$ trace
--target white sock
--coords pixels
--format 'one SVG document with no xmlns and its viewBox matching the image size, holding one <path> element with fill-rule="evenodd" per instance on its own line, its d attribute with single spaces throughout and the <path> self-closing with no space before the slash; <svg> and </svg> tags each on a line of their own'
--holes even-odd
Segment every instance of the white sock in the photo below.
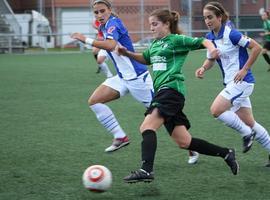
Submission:
<svg viewBox="0 0 270 200">
<path fill-rule="evenodd" d="M 258 123 L 256 121 L 252 129 L 256 132 L 255 140 L 260 143 L 263 147 L 269 151 L 270 154 L 270 137 L 266 129 Z"/>
<path fill-rule="evenodd" d="M 89 106 L 96 115 L 97 118 L 100 123 L 112 134 L 113 134 L 114 138 L 122 138 L 126 136 L 125 132 L 122 129 L 114 115 L 111 109 L 106 105 L 101 103 L 98 103 L 91 106 Z"/>
<path fill-rule="evenodd" d="M 108 78 L 112 77 L 113 75 L 110 70 L 108 66 L 104 61 L 101 65 L 100 63 L 99 66 L 103 72 L 106 76 Z"/>
<path fill-rule="evenodd" d="M 232 111 L 225 111 L 220 115 L 216 118 L 225 124 L 227 126 L 239 132 L 242 137 L 246 136 L 251 134 L 252 131 L 250 127 L 245 124 L 238 116 L 237 114 L 236 114 Z"/>
</svg>

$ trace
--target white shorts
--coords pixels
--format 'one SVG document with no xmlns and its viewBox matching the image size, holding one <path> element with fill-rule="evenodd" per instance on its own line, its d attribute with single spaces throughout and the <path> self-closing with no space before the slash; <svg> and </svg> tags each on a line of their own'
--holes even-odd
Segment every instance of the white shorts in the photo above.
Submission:
<svg viewBox="0 0 270 200">
<path fill-rule="evenodd" d="M 244 81 L 241 83 L 237 83 L 236 85 L 233 81 L 226 85 L 226 87 L 218 94 L 229 100 L 230 100 L 232 104 L 231 110 L 235 112 L 238 110 L 242 107 L 252 108 L 251 102 L 249 97 L 252 93 L 254 88 L 254 84 L 252 83 L 248 83 Z"/>
<path fill-rule="evenodd" d="M 126 80 L 122 79 L 117 75 L 112 77 L 105 80 L 102 84 L 107 86 L 119 92 L 121 97 L 129 93 L 139 102 L 144 104 L 146 106 L 144 107 L 149 107 L 150 104 L 153 96 L 153 84 L 152 79 L 149 73 L 150 72 L 146 72 L 138 77 L 138 78 L 131 80 Z"/>
</svg>

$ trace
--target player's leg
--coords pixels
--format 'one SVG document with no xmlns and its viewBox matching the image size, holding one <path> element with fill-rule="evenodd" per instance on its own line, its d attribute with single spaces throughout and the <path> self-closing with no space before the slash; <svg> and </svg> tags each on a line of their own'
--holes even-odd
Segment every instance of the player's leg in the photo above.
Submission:
<svg viewBox="0 0 270 200">
<path fill-rule="evenodd" d="M 264 58 L 268 65 L 268 67 L 267 71 L 270 71 L 270 58 L 268 54 L 268 52 L 270 49 L 270 42 L 266 41 L 268 42 L 265 42 L 265 43 L 262 50 L 262 54 Z"/>
<path fill-rule="evenodd" d="M 112 152 L 121 148 L 129 144 L 129 140 L 112 111 L 105 103 L 109 102 L 116 99 L 125 94 L 125 92 L 124 88 L 121 88 L 121 83 L 118 76 L 116 76 L 109 79 L 108 79 L 101 85 L 96 89 L 88 100 L 89 106 L 96 115 L 97 118 L 100 123 L 106 128 L 108 132 L 112 134 L 114 138 L 112 145 L 105 149 L 105 152 Z"/>
<path fill-rule="evenodd" d="M 92 52 L 95 59 L 96 60 L 97 60 L 98 54 L 98 53 L 100 49 L 95 47 L 92 47 Z M 101 68 L 98 66 L 96 73 L 100 73 Z"/>
<path fill-rule="evenodd" d="M 108 55 L 106 51 L 102 49 L 98 52 L 97 61 L 98 65 L 103 73 L 105 74 L 107 78 L 109 78 L 113 76 L 113 75 L 110 70 L 108 66 L 105 61 L 107 60 Z"/>
<path fill-rule="evenodd" d="M 150 106 L 147 110 L 145 119 L 140 128 L 143 137 L 142 148 L 142 164 L 141 169 L 137 170 L 133 172 L 129 175 L 124 178 L 124 181 L 128 183 L 139 182 L 139 181 L 150 182 L 154 179 L 153 170 L 154 160 L 156 149 L 156 132 L 160 126 L 165 122 L 163 121 L 169 121 L 176 116 L 183 117 L 178 115 L 183 108 L 184 104 L 184 96 L 178 92 L 174 90 L 166 88 L 158 91 L 155 95 Z M 189 124 L 188 120 L 185 122 Z M 165 127 L 168 129 L 165 123 Z"/>
<path fill-rule="evenodd" d="M 237 115 L 249 126 L 256 132 L 255 139 L 259 144 L 268 151 L 268 152 L 270 156 L 270 137 L 268 132 L 262 125 L 255 121 L 252 111 L 251 106 L 246 105 L 248 106 L 246 107 L 242 107 L 238 110 L 236 112 Z M 269 156 L 268 157 L 268 162 L 266 166 L 269 167 L 270 167 Z M 248 100 L 250 103 L 249 99 Z"/>
<path fill-rule="evenodd" d="M 152 100 L 153 86 L 152 80 L 150 75 L 146 74 L 146 77 L 143 76 L 139 78 L 135 81 L 131 81 L 127 86 L 129 89 L 129 91 L 134 98 L 138 101 L 142 103 L 147 107 L 149 107 L 151 100 Z M 188 160 L 188 164 L 196 164 L 198 161 L 199 157 L 199 153 L 194 151 L 189 151 L 188 154 L 189 155 Z"/>
<path fill-rule="evenodd" d="M 239 118 L 237 114 L 230 110 L 233 104 L 237 103 L 237 101 L 241 101 L 241 98 L 244 99 L 248 97 L 252 92 L 253 88 L 253 85 L 251 85 L 250 90 L 247 90 L 248 95 L 244 93 L 246 92 L 242 92 L 241 88 L 235 88 L 237 87 L 241 87 L 240 84 L 229 84 L 226 88 L 222 90 L 218 96 L 215 99 L 211 106 L 210 111 L 211 109 L 211 114 L 217 119 L 222 122 L 227 126 L 230 127 L 238 132 L 242 136 L 243 140 L 243 151 L 244 153 L 248 151 L 251 147 L 255 136 L 255 132 Z M 242 85 L 243 87 L 243 83 L 241 83 Z"/>
<path fill-rule="evenodd" d="M 141 157 L 142 163 L 141 168 L 135 171 L 131 172 L 131 174 L 125 177 L 124 180 L 126 183 L 145 182 L 150 182 L 154 180 L 154 176 L 153 169 L 155 156 L 157 145 L 156 131 L 157 131 L 159 127 L 163 124 L 164 120 L 159 114 L 157 108 L 153 108 L 155 109 L 151 111 L 151 113 L 146 116 L 143 122 L 140 127 L 140 132 L 142 133 L 142 137 L 143 139 L 141 143 Z"/>
<path fill-rule="evenodd" d="M 184 125 L 177 125 L 179 126 L 175 126 L 175 127 L 171 135 L 171 136 L 180 148 L 187 149 L 198 152 L 201 154 L 212 156 L 222 157 L 230 168 L 233 174 L 236 176 L 239 170 L 239 166 L 236 160 L 235 155 L 235 151 L 232 149 L 221 147 L 198 138 L 192 138 L 192 137 Z"/>
</svg>

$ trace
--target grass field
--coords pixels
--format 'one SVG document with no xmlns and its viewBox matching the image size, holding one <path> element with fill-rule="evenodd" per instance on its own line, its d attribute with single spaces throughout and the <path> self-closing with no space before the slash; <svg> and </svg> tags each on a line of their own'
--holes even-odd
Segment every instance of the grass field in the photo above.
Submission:
<svg viewBox="0 0 270 200">
<path fill-rule="evenodd" d="M 140 167 L 140 147 L 141 137 L 138 131 L 139 125 L 143 119 L 144 107 L 128 96 L 109 104 L 112 109 L 131 139 L 131 144 L 124 149 L 112 154 L 107 154 L 103 151 L 111 142 L 112 137 L 103 129 L 87 106 L 88 95 L 105 79 L 102 74 L 96 74 L 96 65 L 92 57 L 86 54 L 36 55 L 0 55 L 0 184 L 0 200 L 99 200 L 103 199 L 114 200 L 136 200 L 140 199 L 167 200 L 171 199 L 200 200 L 204 199 L 223 200 L 265 200 L 270 198 L 269 182 L 270 178 L 270 169 L 264 167 L 268 153 L 255 142 L 252 150 L 246 154 L 241 153 L 242 142 L 240 136 L 211 117 L 209 110 L 211 102 L 222 87 L 220 74 L 217 68 L 208 72 L 205 80 L 194 79 L 194 71 L 202 62 L 206 52 L 198 51 L 190 54 L 185 65 L 186 81 L 188 92 L 185 110 L 192 124 L 191 132 L 196 137 L 200 137 L 220 145 L 236 148 L 241 173 L 237 176 L 233 176 L 223 159 L 201 155 L 198 165 L 192 166 L 187 165 L 187 152 L 176 147 L 163 128 L 158 133 L 158 146 L 155 165 L 155 182 L 148 184 L 125 184 L 121 179 L 131 171 Z M 253 67 L 257 82 L 252 98 L 255 118 L 262 124 L 270 130 L 270 98 L 269 93 L 270 73 L 266 72 L 266 65 L 261 56 Z M 107 166 L 113 173 L 113 184 L 110 190 L 101 194 L 92 193 L 83 188 L 81 178 L 83 172 L 89 165 L 100 164 Z"/>
</svg>

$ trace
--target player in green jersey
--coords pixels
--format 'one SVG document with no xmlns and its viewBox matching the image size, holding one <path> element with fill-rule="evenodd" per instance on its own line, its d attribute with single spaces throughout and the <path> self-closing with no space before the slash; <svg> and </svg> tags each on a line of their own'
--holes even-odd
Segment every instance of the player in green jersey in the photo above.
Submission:
<svg viewBox="0 0 270 200">
<path fill-rule="evenodd" d="M 192 137 L 188 131 L 190 124 L 188 119 L 183 112 L 185 97 L 185 92 L 184 77 L 182 69 L 185 59 L 190 51 L 206 47 L 211 53 L 213 59 L 218 57 L 218 51 L 210 41 L 202 38 L 194 38 L 182 35 L 178 27 L 178 21 L 180 17 L 179 13 L 165 9 L 154 10 L 149 19 L 150 28 L 155 39 L 152 43 L 149 48 L 142 53 L 137 53 L 129 51 L 125 47 L 118 46 L 118 52 L 123 55 L 130 57 L 144 64 L 152 65 L 153 71 L 155 94 L 150 106 L 145 113 L 145 118 L 140 127 L 140 131 L 142 134 L 143 140 L 141 144 L 142 158 L 142 165 L 140 169 L 133 172 L 124 178 L 125 182 L 130 183 L 143 181 L 150 182 L 154 179 L 153 168 L 155 155 L 157 144 L 156 132 L 163 124 L 171 137 L 180 148 L 197 151 L 202 154 L 222 157 L 230 168 L 234 175 L 238 174 L 239 167 L 235 157 L 235 153 L 233 149 L 221 147 L 210 143 L 204 140 Z"/>
<path fill-rule="evenodd" d="M 268 11 L 264 11 L 262 15 L 261 16 L 261 17 L 263 21 L 263 27 L 265 31 L 264 33 L 260 33 L 260 35 L 264 37 L 264 44 L 262 52 L 262 54 L 265 60 L 268 64 L 268 70 L 266 71 L 270 72 L 270 58 L 267 52 L 270 50 L 270 12 Z"/>
</svg>

